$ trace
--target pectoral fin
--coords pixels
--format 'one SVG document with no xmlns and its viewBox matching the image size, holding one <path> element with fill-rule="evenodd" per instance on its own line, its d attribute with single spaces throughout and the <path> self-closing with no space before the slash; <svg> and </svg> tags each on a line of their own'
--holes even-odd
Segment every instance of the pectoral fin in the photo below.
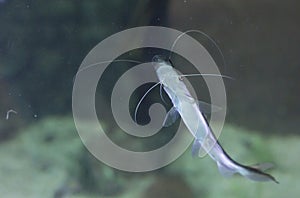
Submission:
<svg viewBox="0 0 300 198">
<path fill-rule="evenodd" d="M 167 114 L 163 123 L 163 127 L 168 127 L 174 123 L 175 123 L 178 118 L 179 118 L 179 114 L 175 107 L 172 107 Z"/>
</svg>

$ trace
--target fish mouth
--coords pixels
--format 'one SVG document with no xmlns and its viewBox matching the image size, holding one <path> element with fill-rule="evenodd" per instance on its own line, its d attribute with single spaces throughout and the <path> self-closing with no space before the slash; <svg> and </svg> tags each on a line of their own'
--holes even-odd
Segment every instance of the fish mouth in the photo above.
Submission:
<svg viewBox="0 0 300 198">
<path fill-rule="evenodd" d="M 152 62 L 153 64 L 158 63 L 162 63 L 166 62 L 166 57 L 162 55 L 156 55 L 152 58 Z"/>
</svg>

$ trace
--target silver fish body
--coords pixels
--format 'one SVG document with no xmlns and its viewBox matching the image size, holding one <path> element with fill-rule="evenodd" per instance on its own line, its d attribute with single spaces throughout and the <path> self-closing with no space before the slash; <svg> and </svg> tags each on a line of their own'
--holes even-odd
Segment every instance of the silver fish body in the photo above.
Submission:
<svg viewBox="0 0 300 198">
<path fill-rule="evenodd" d="M 167 126 L 171 124 L 180 116 L 188 129 L 194 137 L 195 141 L 192 149 L 199 153 L 199 149 L 202 149 L 216 162 L 220 172 L 223 176 L 228 177 L 236 173 L 238 173 L 251 180 L 258 181 L 270 181 L 279 182 L 272 176 L 262 171 L 272 167 L 271 163 L 266 163 L 254 166 L 248 166 L 242 165 L 231 159 L 221 146 L 214 135 L 205 117 L 198 106 L 198 102 L 193 98 L 179 75 L 169 63 L 161 59 L 156 59 L 154 66 L 158 77 L 166 92 L 173 104 L 173 108 L 168 113 L 164 123 Z"/>
</svg>

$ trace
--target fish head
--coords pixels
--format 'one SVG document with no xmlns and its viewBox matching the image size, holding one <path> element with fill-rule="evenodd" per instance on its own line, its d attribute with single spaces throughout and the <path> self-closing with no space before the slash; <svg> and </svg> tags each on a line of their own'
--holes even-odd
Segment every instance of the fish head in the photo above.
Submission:
<svg viewBox="0 0 300 198">
<path fill-rule="evenodd" d="M 170 61 L 171 60 L 168 60 L 166 56 L 162 55 L 155 55 L 152 59 L 152 64 L 154 67 L 156 71 L 159 67 L 164 66 L 168 66 L 172 67 L 172 65 Z"/>
<path fill-rule="evenodd" d="M 163 56 L 157 55 L 153 57 L 152 62 L 153 65 L 157 74 L 159 81 L 166 87 L 170 88 L 171 90 L 175 89 L 175 86 L 179 83 L 177 83 L 179 80 L 177 72 L 175 70 L 170 62 L 171 61 L 166 61 Z"/>
<path fill-rule="evenodd" d="M 166 57 L 162 55 L 155 55 L 152 59 L 152 63 L 154 64 L 158 63 L 162 63 L 167 62 L 166 59 Z"/>
</svg>

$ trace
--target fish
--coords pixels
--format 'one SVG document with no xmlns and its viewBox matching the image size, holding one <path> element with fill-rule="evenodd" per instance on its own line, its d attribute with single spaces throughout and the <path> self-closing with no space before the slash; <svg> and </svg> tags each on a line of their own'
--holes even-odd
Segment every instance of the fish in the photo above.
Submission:
<svg viewBox="0 0 300 198">
<path fill-rule="evenodd" d="M 235 174 L 239 174 L 253 181 L 272 181 L 276 183 L 280 183 L 271 175 L 264 172 L 264 171 L 273 167 L 273 164 L 269 163 L 264 163 L 251 166 L 242 165 L 231 158 L 225 151 L 215 136 L 203 112 L 203 103 L 200 103 L 192 97 L 183 80 L 181 75 L 174 69 L 173 65 L 170 61 L 166 61 L 162 56 L 157 55 L 151 60 L 160 83 L 170 99 L 173 105 L 173 107 L 169 110 L 163 123 L 164 128 L 171 125 L 180 117 L 188 129 L 195 139 L 192 148 L 192 154 L 197 155 L 203 149 L 216 163 L 220 173 L 225 177 L 230 177 Z"/>
</svg>

